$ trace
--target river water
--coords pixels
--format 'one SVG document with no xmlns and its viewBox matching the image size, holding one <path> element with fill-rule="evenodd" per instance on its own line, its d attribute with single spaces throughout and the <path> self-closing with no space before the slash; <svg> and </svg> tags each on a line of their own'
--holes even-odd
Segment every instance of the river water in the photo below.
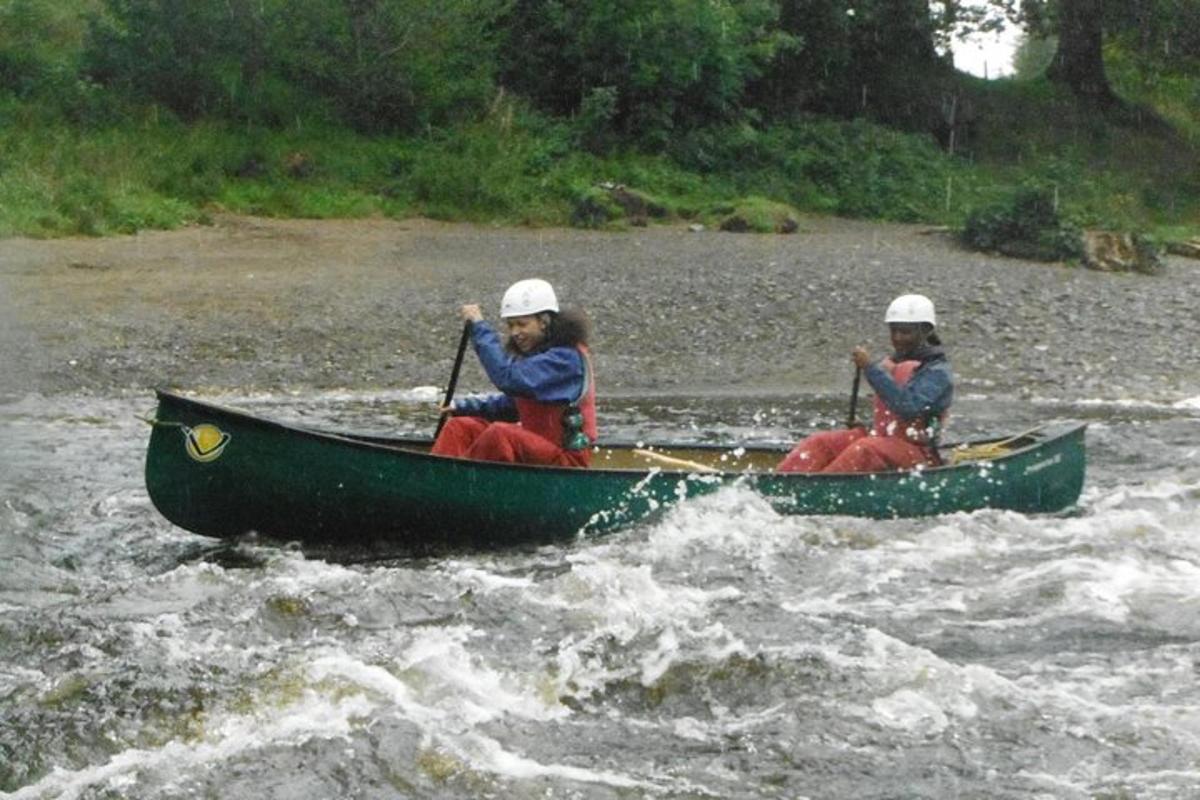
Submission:
<svg viewBox="0 0 1200 800">
<path fill-rule="evenodd" d="M 918 520 L 781 517 L 746 490 L 732 488 L 683 504 L 636 528 L 558 546 L 417 560 L 340 558 L 279 544 L 220 544 L 179 530 L 157 515 L 145 492 L 141 473 L 152 398 L 140 393 L 13 395 L 0 405 L 0 565 L 0 796 L 15 798 L 193 798 L 1194 798 L 1200 787 L 1200 400 L 1070 402 L 1052 397 L 1009 399 L 966 393 L 958 405 L 956 436 L 1073 417 L 1088 420 L 1089 474 L 1078 509 L 1051 517 L 989 511 Z M 606 433 L 620 438 L 782 441 L 843 416 L 844 397 L 630 396 L 605 399 Z M 262 394 L 209 397 L 270 416 L 359 431 L 420 432 L 431 426 L 427 389 L 389 393 Z"/>
</svg>

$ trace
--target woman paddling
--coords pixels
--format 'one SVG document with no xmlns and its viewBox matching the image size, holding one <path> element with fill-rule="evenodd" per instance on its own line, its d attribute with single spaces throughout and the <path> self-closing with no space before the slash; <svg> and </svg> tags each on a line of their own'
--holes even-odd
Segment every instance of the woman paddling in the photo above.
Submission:
<svg viewBox="0 0 1200 800">
<path fill-rule="evenodd" d="M 484 320 L 479 305 L 462 305 L 459 314 L 469 327 L 471 342 L 489 379 L 503 394 L 456 400 L 442 411 L 450 416 L 431 449 L 434 454 L 479 460 L 579 467 L 590 465 L 592 446 L 597 437 L 594 388 L 588 347 L 589 321 L 582 311 L 571 309 L 561 312 L 553 286 L 541 279 L 526 279 L 513 284 L 502 297 L 500 315 L 507 325 L 507 342 L 502 345 L 496 331 Z"/>
<path fill-rule="evenodd" d="M 885 314 L 894 354 L 873 362 L 868 351 L 861 346 L 854 349 L 851 356 L 857 368 L 861 370 L 876 393 L 873 423 L 870 432 L 860 427 L 814 434 L 801 441 L 776 468 L 780 472 L 864 472 L 906 469 L 939 463 L 936 447 L 938 434 L 953 397 L 953 375 L 937 334 L 934 304 L 924 295 L 909 294 L 898 297 L 890 304 Z"/>
</svg>

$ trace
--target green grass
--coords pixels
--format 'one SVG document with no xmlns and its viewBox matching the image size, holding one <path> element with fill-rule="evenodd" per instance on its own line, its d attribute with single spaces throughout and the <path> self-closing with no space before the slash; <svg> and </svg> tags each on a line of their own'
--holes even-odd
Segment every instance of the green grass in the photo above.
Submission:
<svg viewBox="0 0 1200 800">
<path fill-rule="evenodd" d="M 215 210 L 278 217 L 327 218 L 424 215 L 444 219 L 531 225 L 570 225 L 580 203 L 600 183 L 623 184 L 666 207 L 669 219 L 717 223 L 720 209 L 742 207 L 755 217 L 753 229 L 767 229 L 781 206 L 812 213 L 961 226 L 973 209 L 1008 201 L 1021 188 L 1037 187 L 1055 194 L 1065 216 L 1080 225 L 1119 227 L 1147 232 L 1163 240 L 1200 235 L 1200 149 L 1194 113 L 1183 101 L 1199 84 L 1180 80 L 1155 85 L 1154 101 L 1170 108 L 1170 126 L 1101 121 L 1044 81 L 963 81 L 973 120 L 969 136 L 951 156 L 927 138 L 867 123 L 806 117 L 764 128 L 739 124 L 679 134 L 664 153 L 649 154 L 630 147 L 600 156 L 582 149 L 570 122 L 547 119 L 509 101 L 474 123 L 417 137 L 364 136 L 342 129 L 302 124 L 275 130 L 211 121 L 185 125 L 149 109 L 124 114 L 120 123 L 76 125 L 22 102 L 0 100 L 0 236 L 103 235 L 205 222 Z M 604 222 L 609 227 L 629 224 L 619 213 Z"/>
</svg>

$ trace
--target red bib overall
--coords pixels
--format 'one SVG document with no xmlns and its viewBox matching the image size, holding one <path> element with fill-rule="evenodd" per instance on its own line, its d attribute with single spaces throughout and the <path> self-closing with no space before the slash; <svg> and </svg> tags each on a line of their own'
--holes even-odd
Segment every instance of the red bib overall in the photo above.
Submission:
<svg viewBox="0 0 1200 800">
<path fill-rule="evenodd" d="M 448 418 L 431 451 L 435 454 L 477 460 L 577 467 L 585 467 L 591 464 L 591 446 L 578 449 L 566 449 L 564 418 L 570 407 L 561 403 L 544 403 L 530 398 L 514 397 L 519 422 L 491 422 L 478 417 L 463 416 Z M 585 365 L 584 392 L 576 404 L 582 419 L 582 430 L 590 444 L 597 440 L 594 384 L 589 353 L 586 347 L 579 346 Z"/>
<path fill-rule="evenodd" d="M 919 465 L 937 465 L 937 452 L 927 445 L 933 435 L 923 420 L 902 420 L 876 396 L 873 423 L 869 434 L 863 427 L 817 433 L 803 439 L 777 466 L 776 472 L 867 472 L 910 469 Z M 917 361 L 906 361 L 896 364 L 887 358 L 883 363 L 899 386 L 904 386 L 921 364 Z"/>
</svg>

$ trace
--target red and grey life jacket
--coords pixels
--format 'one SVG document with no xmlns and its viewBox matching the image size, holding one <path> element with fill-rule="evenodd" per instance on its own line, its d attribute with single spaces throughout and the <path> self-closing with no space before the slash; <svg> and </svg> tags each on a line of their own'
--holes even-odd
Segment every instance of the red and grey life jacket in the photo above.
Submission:
<svg viewBox="0 0 1200 800">
<path fill-rule="evenodd" d="M 570 403 L 548 403 L 525 397 L 513 397 L 521 427 L 537 434 L 566 450 L 588 452 L 598 437 L 595 406 L 595 393 L 589 352 L 586 346 L 578 345 L 582 357 L 584 373 L 580 396 Z"/>
<path fill-rule="evenodd" d="M 889 436 L 901 438 L 926 446 L 935 446 L 941 429 L 945 423 L 946 411 L 939 415 L 929 415 L 908 420 L 899 418 L 877 394 L 874 403 L 872 434 L 876 436 Z M 916 360 L 907 360 L 897 363 L 890 358 L 883 359 L 882 366 L 889 371 L 897 385 L 904 387 L 923 362 Z"/>
</svg>

